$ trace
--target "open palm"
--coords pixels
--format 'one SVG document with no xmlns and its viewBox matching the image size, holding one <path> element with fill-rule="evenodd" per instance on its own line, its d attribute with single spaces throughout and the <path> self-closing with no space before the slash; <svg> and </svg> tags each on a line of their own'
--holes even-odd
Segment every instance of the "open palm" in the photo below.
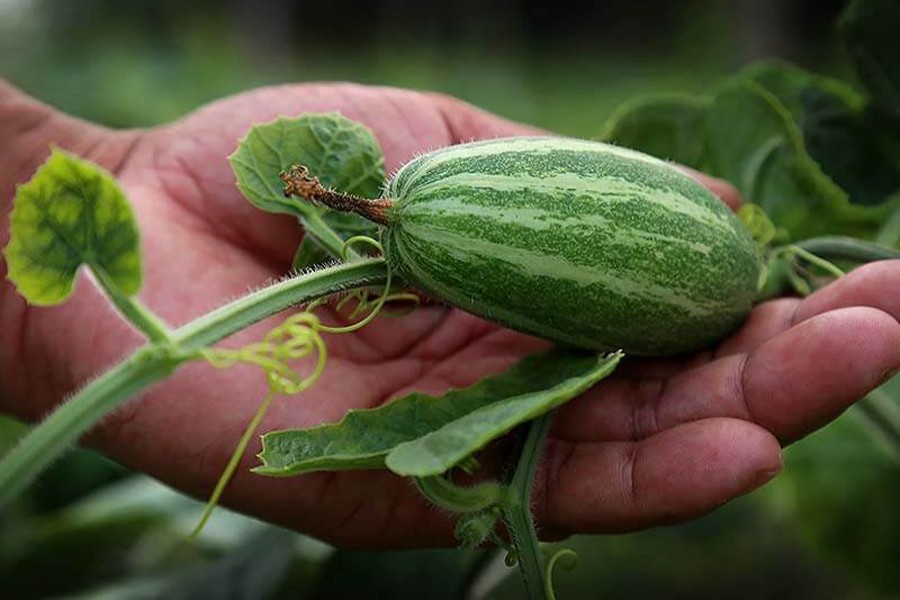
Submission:
<svg viewBox="0 0 900 600">
<path fill-rule="evenodd" d="M 863 268 L 805 300 L 783 299 L 756 306 L 744 327 L 716 348 L 678 359 L 626 360 L 613 377 L 558 411 L 535 492 L 537 518 L 544 536 L 629 530 L 698 516 L 766 482 L 781 469 L 780 447 L 827 423 L 900 366 L 900 263 L 883 261 Z M 389 171 L 424 150 L 472 139 L 533 132 L 439 95 L 347 85 L 308 85 L 261 89 L 215 103 L 170 126 L 139 133 L 120 134 L 78 124 L 96 136 L 128 136 L 128 153 L 93 157 L 113 168 L 139 216 L 146 274 L 142 301 L 175 326 L 286 272 L 302 233 L 294 219 L 260 213 L 239 196 L 226 158 L 252 124 L 302 112 L 336 110 L 371 127 L 383 147 Z M 470 384 L 547 343 L 494 326 L 456 310 L 427 304 L 402 319 L 380 319 L 355 334 L 326 336 L 330 358 L 323 377 L 308 393 L 278 399 L 264 422 L 263 430 L 312 426 L 340 419 L 349 408 L 372 407 L 412 389 L 435 393 Z M 249 366 L 220 371 L 194 363 L 120 410 L 89 435 L 89 442 L 123 463 L 203 498 L 207 496 L 266 389 L 263 374 Z M 224 498 L 224 504 L 342 545 L 378 547 L 442 544 L 451 541 L 452 524 L 447 515 L 427 505 L 409 483 L 386 472 L 319 473 L 286 479 L 269 479 L 249 473 L 259 444 L 254 444 Z M 4 319 L 1 394 L 5 410 L 36 419 L 69 392 L 140 344 L 138 336 L 111 312 L 95 288 L 82 281 L 70 302 L 54 309 L 27 308 L 7 282 L 0 289 L 0 314 Z M 226 341 L 231 347 L 258 339 L 279 320 L 273 318 Z M 704 179 L 727 203 L 737 204 L 735 192 L 720 182 Z"/>
</svg>

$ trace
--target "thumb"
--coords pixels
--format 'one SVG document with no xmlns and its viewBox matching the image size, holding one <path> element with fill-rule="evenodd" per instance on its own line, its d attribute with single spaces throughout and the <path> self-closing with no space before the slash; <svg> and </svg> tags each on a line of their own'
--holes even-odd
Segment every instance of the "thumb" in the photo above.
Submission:
<svg viewBox="0 0 900 600">
<path fill-rule="evenodd" d="M 453 97 L 438 93 L 427 94 L 444 120 L 452 144 L 462 143 L 475 140 L 522 135 L 550 135 L 547 131 L 536 127 L 505 119 Z"/>
<path fill-rule="evenodd" d="M 96 162 L 108 170 L 115 172 L 127 157 L 129 149 L 135 144 L 140 135 L 138 131 L 116 131 L 72 117 L 34 99 L 16 88 L 5 79 L 0 78 L 0 137 L 4 142 L 0 149 L 0 165 L 5 166 L 0 172 L 0 222 L 10 207 L 16 185 L 29 179 L 37 168 L 46 158 L 54 145 Z"/>
</svg>

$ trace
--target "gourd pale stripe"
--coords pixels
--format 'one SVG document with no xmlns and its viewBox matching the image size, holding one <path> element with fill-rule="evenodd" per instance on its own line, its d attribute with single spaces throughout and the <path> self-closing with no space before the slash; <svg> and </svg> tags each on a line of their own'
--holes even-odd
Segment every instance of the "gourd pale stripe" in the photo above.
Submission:
<svg viewBox="0 0 900 600">
<path fill-rule="evenodd" d="M 734 328 L 748 311 L 755 294 L 759 266 L 756 245 L 731 212 L 706 189 L 665 162 L 628 150 L 594 142 L 556 138 L 514 138 L 460 145 L 418 157 L 400 170 L 388 185 L 387 194 L 395 200 L 384 237 L 386 255 L 396 270 L 412 283 L 450 303 L 513 328 L 574 345 L 606 350 L 622 348 L 635 354 L 670 354 L 704 346 Z"/>
</svg>

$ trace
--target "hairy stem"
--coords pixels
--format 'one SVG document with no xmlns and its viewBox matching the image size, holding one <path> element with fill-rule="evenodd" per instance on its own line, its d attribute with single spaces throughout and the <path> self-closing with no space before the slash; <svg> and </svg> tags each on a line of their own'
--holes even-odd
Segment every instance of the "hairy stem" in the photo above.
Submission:
<svg viewBox="0 0 900 600">
<path fill-rule="evenodd" d="M 370 258 L 326 268 L 304 275 L 290 278 L 247 295 L 236 301 L 223 306 L 181 327 L 173 333 L 172 340 L 185 352 L 195 352 L 274 314 L 292 306 L 306 303 L 317 298 L 361 287 L 383 285 L 387 280 L 387 267 L 384 258 Z"/>
<path fill-rule="evenodd" d="M 0 462 L 0 506 L 4 506 L 17 496 L 27 485 L 57 457 L 67 451 L 78 438 L 122 401 L 172 373 L 181 360 L 165 351 L 164 347 L 152 343 L 136 351 L 129 359 L 119 364 L 91 383 L 80 392 L 64 403 L 39 425 L 32 429 Z"/>
<path fill-rule="evenodd" d="M 552 412 L 539 417 L 528 424 L 528 432 L 511 482 L 508 487 L 508 497 L 503 506 L 503 517 L 513 545 L 526 588 L 527 596 L 530 600 L 545 600 L 544 572 L 539 542 L 530 508 L 530 500 L 535 473 L 552 416 Z"/>
<path fill-rule="evenodd" d="M 78 393 L 65 402 L 45 420 L 34 428 L 0 462 L 0 506 L 5 505 L 19 493 L 41 472 L 76 442 L 89 429 L 114 408 L 146 388 L 170 375 L 181 364 L 196 357 L 200 350 L 250 325 L 287 308 L 344 290 L 384 283 L 387 279 L 387 269 L 384 259 L 377 258 L 339 265 L 283 281 L 257 291 L 207 314 L 176 330 L 167 342 L 152 342 L 139 349 L 130 357 L 90 383 Z"/>
</svg>

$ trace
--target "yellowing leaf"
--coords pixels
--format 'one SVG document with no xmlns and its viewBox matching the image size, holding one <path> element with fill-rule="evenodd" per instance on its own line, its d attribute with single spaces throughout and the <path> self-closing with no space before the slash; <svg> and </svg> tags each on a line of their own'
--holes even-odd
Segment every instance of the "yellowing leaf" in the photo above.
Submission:
<svg viewBox="0 0 900 600">
<path fill-rule="evenodd" d="M 63 301 L 71 294 L 78 269 L 86 264 L 109 284 L 125 295 L 133 295 L 141 288 L 142 276 L 138 233 L 132 210 L 123 193 L 111 175 L 94 164 L 55 148 L 48 159 L 29 182 L 18 187 L 14 209 L 11 215 L 10 241 L 4 251 L 8 267 L 8 277 L 31 304 L 52 305 Z"/>
</svg>

